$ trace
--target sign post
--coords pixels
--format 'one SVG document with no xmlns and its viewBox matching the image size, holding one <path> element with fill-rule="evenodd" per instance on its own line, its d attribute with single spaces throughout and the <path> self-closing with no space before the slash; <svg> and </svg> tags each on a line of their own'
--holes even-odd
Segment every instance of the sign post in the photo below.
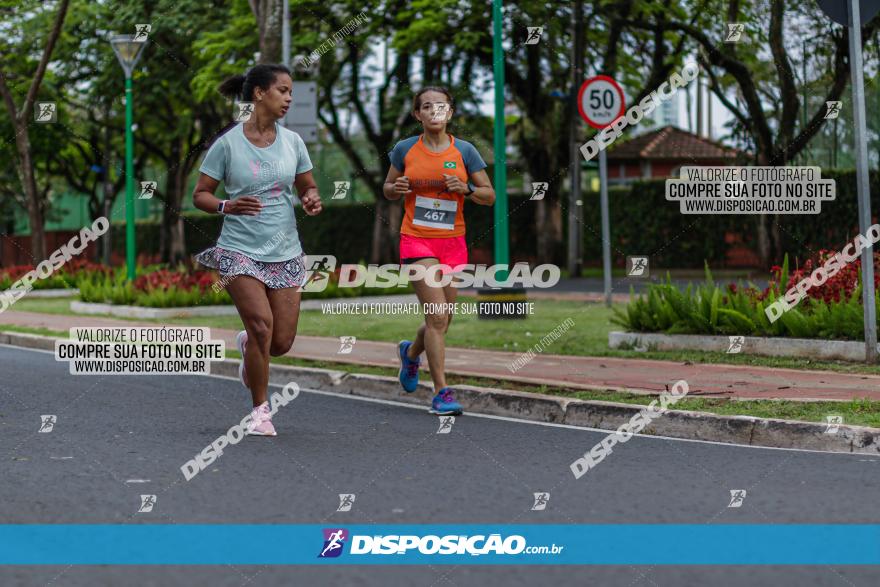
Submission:
<svg viewBox="0 0 880 587">
<path fill-rule="evenodd" d="M 866 234 L 871 222 L 869 178 L 867 148 L 866 112 L 865 108 L 861 32 L 861 26 L 871 19 L 880 9 L 880 0 L 848 0 L 844 2 L 828 0 L 818 0 L 819 6 L 832 20 L 849 27 L 849 59 L 851 70 L 855 140 L 858 204 L 860 233 Z M 873 251 L 872 247 L 863 249 L 861 258 L 865 340 L 866 348 L 866 362 L 877 363 L 877 338 Z"/>
<path fill-rule="evenodd" d="M 579 113 L 586 123 L 599 131 L 605 128 L 625 114 L 625 97 L 622 89 L 610 76 L 598 75 L 585 81 L 580 88 L 577 101 Z M 604 148 L 599 153 L 600 204 L 602 230 L 603 272 L 604 294 L 606 306 L 611 307 L 611 269 L 609 209 L 607 187 L 607 160 Z"/>
<path fill-rule="evenodd" d="M 285 127 L 298 133 L 306 143 L 314 143 L 318 141 L 317 126 L 318 122 L 317 111 L 317 81 L 294 81 L 292 88 L 292 103 L 283 121 Z"/>
<path fill-rule="evenodd" d="M 318 121 L 317 112 L 317 81 L 293 81 L 292 92 L 292 103 L 282 122 L 283 126 L 298 133 L 305 143 L 317 143 L 318 139 L 317 126 Z M 282 62 L 286 67 L 291 68 L 290 8 L 289 0 L 283 0 L 282 11 Z"/>
<path fill-rule="evenodd" d="M 580 127 L 575 118 L 576 89 L 583 78 L 584 46 L 583 0 L 575 0 L 573 11 L 572 33 L 574 40 L 572 51 L 572 82 L 566 105 L 566 115 L 572 118 L 569 136 L 570 186 L 568 204 L 568 253 L 567 265 L 570 278 L 580 277 L 582 267 L 583 249 L 583 207 L 581 199 L 581 163 L 578 153 L 579 147 L 578 138 Z"/>
</svg>

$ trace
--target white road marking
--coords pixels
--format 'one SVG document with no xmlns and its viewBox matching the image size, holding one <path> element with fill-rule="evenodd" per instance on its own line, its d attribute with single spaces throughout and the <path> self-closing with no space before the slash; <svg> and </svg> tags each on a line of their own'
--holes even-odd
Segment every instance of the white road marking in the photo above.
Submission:
<svg viewBox="0 0 880 587">
<path fill-rule="evenodd" d="M 816 453 L 830 455 L 844 455 L 862 457 L 867 456 L 863 453 L 849 453 L 796 448 L 770 447 L 694 439 L 686 439 L 655 435 L 632 434 L 636 437 L 649 439 L 693 443 L 697 443 L 762 450 Z M 467 418 L 481 418 L 498 420 L 521 424 L 525 424 L 601 433 L 606 435 L 613 430 L 546 422 L 519 419 L 510 417 L 468 412 Z M 326 391 L 309 389 L 301 387 L 300 391 L 342 399 L 350 399 L 418 410 L 427 413 L 427 407 L 389 400 L 372 398 Z M 31 351 L 54 355 L 54 351 L 21 347 L 0 343 L 0 347 L 7 347 L 17 350 Z M 185 374 L 195 376 L 210 377 L 232 381 L 240 384 L 238 377 L 209 374 Z M 284 388 L 283 384 L 269 382 L 269 387 Z"/>
<path fill-rule="evenodd" d="M 632 436 L 648 439 L 665 440 L 683 442 L 709 444 L 730 447 L 736 447 L 756 449 L 816 453 L 830 455 L 866 456 L 864 453 L 847 453 L 809 449 L 774 447 L 770 447 L 694 439 L 686 439 L 656 435 L 634 434 Z M 536 425 L 607 434 L 614 430 L 528 420 L 503 416 L 466 412 L 466 417 L 472 417 L 499 420 L 515 423 Z M 427 413 L 427 407 L 389 400 L 305 388 L 301 387 L 302 392 L 344 399 L 349 399 L 413 409 Z M 239 378 L 216 375 L 207 375 L 207 376 L 234 381 L 240 384 Z M 282 384 L 269 383 L 270 387 L 284 388 Z"/>
</svg>

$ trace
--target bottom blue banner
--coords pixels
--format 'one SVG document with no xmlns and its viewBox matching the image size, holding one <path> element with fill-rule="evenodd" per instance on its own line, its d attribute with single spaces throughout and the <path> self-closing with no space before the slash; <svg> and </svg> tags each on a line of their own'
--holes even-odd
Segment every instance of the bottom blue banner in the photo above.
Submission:
<svg viewBox="0 0 880 587">
<path fill-rule="evenodd" d="M 880 565 L 880 525 L 384 525 L 104 525 L 24 524 L 0 526 L 0 565 L 221 565 L 387 564 L 632 565 Z"/>
</svg>

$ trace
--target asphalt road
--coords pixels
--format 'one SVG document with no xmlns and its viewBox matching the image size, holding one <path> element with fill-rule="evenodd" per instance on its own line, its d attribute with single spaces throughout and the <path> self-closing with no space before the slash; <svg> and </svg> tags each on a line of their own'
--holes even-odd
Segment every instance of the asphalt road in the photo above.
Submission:
<svg viewBox="0 0 880 587">
<path fill-rule="evenodd" d="M 257 524 L 548 523 L 699 523 L 880 523 L 880 458 L 722 445 L 667 439 L 634 437 L 579 480 L 573 477 L 568 465 L 608 433 L 476 416 L 458 417 L 450 434 L 437 434 L 438 418 L 412 407 L 306 391 L 274 416 L 278 438 L 248 438 L 227 450 L 210 468 L 186 483 L 179 467 L 249 412 L 248 394 L 237 381 L 214 377 L 178 376 L 74 376 L 49 353 L 0 346 L 0 522 L 5 523 L 253 523 Z M 630 586 L 741 585 L 822 585 L 846 587 L 879 584 L 880 568 L 764 566 L 490 567 L 283 567 L 229 565 L 221 567 L 0 567 L 0 585 L 558 585 L 563 583 Z M 141 493 L 158 495 L 154 512 L 137 514 Z M 340 492 L 357 494 L 350 512 L 336 512 Z M 532 511 L 533 492 L 551 493 L 546 511 Z M 728 508 L 731 488 L 748 490 L 741 508 Z M 37 433 L 43 414 L 58 416 L 52 433 Z"/>
</svg>

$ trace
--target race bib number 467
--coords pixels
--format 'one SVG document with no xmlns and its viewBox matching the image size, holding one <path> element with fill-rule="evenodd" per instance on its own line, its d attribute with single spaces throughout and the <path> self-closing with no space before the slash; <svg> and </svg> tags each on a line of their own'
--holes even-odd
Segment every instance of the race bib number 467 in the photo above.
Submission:
<svg viewBox="0 0 880 587">
<path fill-rule="evenodd" d="M 454 229 L 457 209 L 458 204 L 456 200 L 436 199 L 417 195 L 414 210 L 414 214 L 413 225 L 450 230 Z"/>
</svg>

